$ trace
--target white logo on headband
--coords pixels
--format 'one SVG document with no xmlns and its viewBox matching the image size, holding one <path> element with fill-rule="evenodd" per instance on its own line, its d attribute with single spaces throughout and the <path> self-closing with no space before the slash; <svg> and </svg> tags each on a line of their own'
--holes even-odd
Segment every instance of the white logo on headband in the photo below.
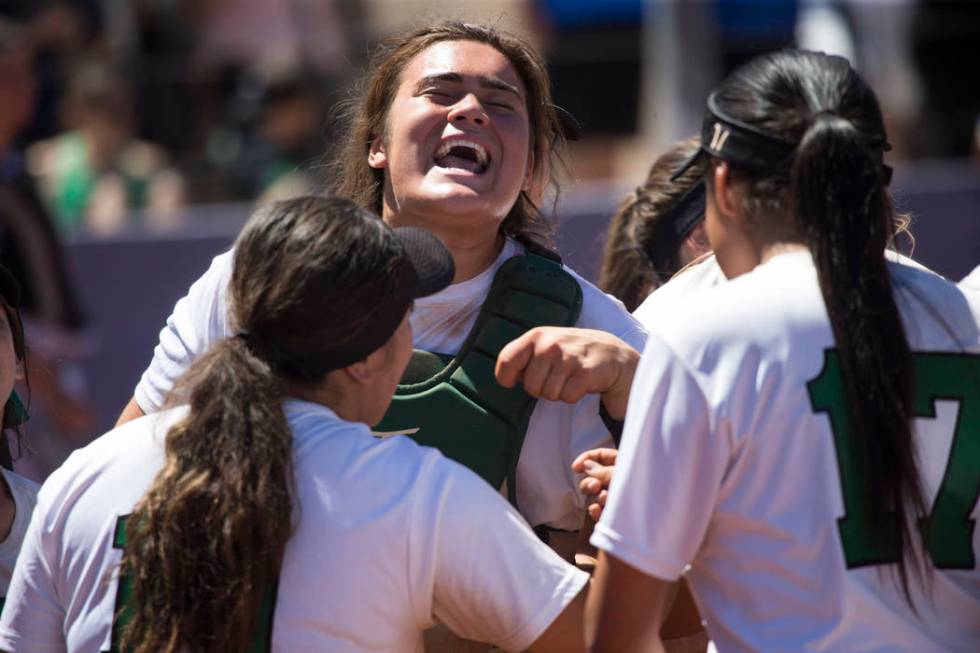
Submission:
<svg viewBox="0 0 980 653">
<path fill-rule="evenodd" d="M 731 132 L 720 123 L 716 122 L 714 125 L 714 134 L 710 143 L 710 148 L 718 152 L 721 152 Z"/>
</svg>

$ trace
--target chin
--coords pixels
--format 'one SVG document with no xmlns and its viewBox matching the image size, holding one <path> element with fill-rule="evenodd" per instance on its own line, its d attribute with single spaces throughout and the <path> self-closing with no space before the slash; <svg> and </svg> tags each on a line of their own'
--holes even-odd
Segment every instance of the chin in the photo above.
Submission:
<svg viewBox="0 0 980 653">
<path fill-rule="evenodd" d="M 480 192 L 474 189 L 458 184 L 440 184 L 411 202 L 413 212 L 435 216 L 449 214 L 453 216 L 468 217 L 478 221 L 499 224 L 509 212 L 512 205 L 503 207 L 500 202 L 494 202 L 487 192 Z M 403 203 L 403 211 L 408 207 L 408 203 Z"/>
</svg>

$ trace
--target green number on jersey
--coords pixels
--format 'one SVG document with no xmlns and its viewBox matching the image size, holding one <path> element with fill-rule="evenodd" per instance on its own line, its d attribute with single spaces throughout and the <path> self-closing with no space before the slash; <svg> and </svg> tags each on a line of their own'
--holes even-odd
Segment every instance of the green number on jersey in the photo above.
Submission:
<svg viewBox="0 0 980 653">
<path fill-rule="evenodd" d="M 258 622 L 250 640 L 247 653 L 266 653 L 271 651 L 271 639 L 274 609 L 276 601 L 277 585 L 274 585 L 264 596 L 260 609 Z M 133 589 L 132 582 L 126 574 L 120 574 L 114 611 L 114 617 L 111 635 L 111 648 L 109 653 L 118 653 L 122 651 L 119 641 L 123 627 L 133 618 L 130 603 Z M 122 515 L 117 520 L 113 540 L 113 548 L 124 549 L 126 541 L 126 525 L 129 515 Z"/>
<path fill-rule="evenodd" d="M 980 354 L 936 353 L 913 353 L 915 386 L 914 415 L 924 418 L 936 418 L 935 400 L 953 400 L 960 404 L 948 461 L 938 493 L 929 516 L 921 524 L 927 550 L 935 567 L 942 569 L 972 569 L 977 565 L 972 545 L 975 520 L 970 517 L 980 495 Z M 813 411 L 828 413 L 833 434 L 846 515 L 837 521 L 848 568 L 898 562 L 896 543 L 883 543 L 873 534 L 860 481 L 863 471 L 857 458 L 855 426 L 845 403 L 839 357 L 837 350 L 826 350 L 824 367 L 820 374 L 807 384 Z M 897 513 L 893 513 L 889 532 L 897 532 Z"/>
</svg>

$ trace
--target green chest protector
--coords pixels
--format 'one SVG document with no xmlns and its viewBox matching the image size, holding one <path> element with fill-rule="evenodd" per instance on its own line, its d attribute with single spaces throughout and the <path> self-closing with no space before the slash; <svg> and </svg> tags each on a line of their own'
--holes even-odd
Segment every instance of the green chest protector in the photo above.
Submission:
<svg viewBox="0 0 980 653">
<path fill-rule="evenodd" d="M 494 373 L 497 356 L 504 346 L 532 328 L 539 326 L 573 326 L 576 322 L 582 305 L 582 291 L 577 281 L 561 267 L 560 261 L 529 251 L 527 255 L 514 257 L 504 263 L 495 276 L 487 298 L 467 339 L 455 357 L 416 350 L 396 392 L 389 410 L 374 430 L 377 437 L 406 433 L 421 445 L 438 448 L 443 454 L 471 469 L 497 489 L 507 484 L 508 498 L 516 503 L 516 468 L 530 417 L 536 402 L 522 387 L 504 388 L 497 383 Z"/>
</svg>

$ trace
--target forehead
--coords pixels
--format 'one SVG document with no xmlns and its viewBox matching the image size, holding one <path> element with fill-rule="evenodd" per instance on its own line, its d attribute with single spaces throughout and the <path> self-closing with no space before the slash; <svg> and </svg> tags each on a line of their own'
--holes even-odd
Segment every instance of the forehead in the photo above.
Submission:
<svg viewBox="0 0 980 653">
<path fill-rule="evenodd" d="M 522 93 L 526 93 L 526 89 L 516 69 L 505 55 L 491 46 L 473 41 L 443 41 L 428 47 L 413 58 L 402 74 L 402 86 L 408 86 L 425 77 L 447 73 L 456 73 L 464 78 L 495 77 L 519 89 Z"/>
</svg>

